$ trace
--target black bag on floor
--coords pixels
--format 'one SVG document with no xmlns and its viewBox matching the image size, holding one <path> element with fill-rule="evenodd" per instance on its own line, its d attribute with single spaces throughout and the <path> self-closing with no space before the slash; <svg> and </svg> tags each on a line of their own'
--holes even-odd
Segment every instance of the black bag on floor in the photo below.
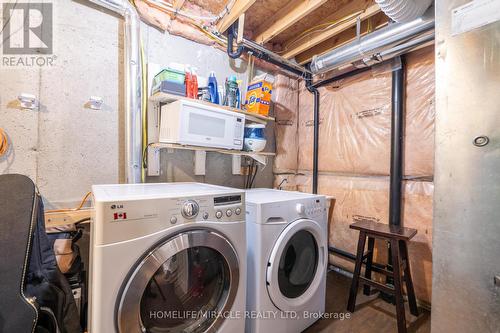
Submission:
<svg viewBox="0 0 500 333">
<path fill-rule="evenodd" d="M 45 232 L 43 202 L 32 181 L 27 177 L 20 175 L 0 175 L 0 255 L 2 259 L 2 267 L 0 275 L 0 298 L 2 302 L 0 309 L 0 332 L 11 332 L 22 333 L 27 332 L 60 333 L 81 333 L 77 308 L 69 284 L 57 267 L 54 252 Z"/>
</svg>

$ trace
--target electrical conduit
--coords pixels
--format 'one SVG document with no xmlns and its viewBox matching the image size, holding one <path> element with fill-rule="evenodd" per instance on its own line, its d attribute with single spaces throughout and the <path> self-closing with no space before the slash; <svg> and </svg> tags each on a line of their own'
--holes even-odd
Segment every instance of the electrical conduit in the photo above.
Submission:
<svg viewBox="0 0 500 333">
<path fill-rule="evenodd" d="M 125 30 L 124 34 L 125 40 L 124 46 L 125 60 L 125 124 L 125 175 L 127 183 L 141 183 L 142 149 L 142 71 L 139 42 L 140 34 L 140 20 L 135 8 L 131 3 L 126 0 L 88 0 L 94 3 L 110 10 L 122 16 L 125 21 Z"/>
</svg>

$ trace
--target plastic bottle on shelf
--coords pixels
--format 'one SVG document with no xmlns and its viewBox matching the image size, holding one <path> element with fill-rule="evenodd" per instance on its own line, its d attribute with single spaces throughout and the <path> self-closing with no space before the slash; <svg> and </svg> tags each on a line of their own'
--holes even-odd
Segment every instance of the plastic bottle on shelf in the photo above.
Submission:
<svg viewBox="0 0 500 333">
<path fill-rule="evenodd" d="M 219 104 L 219 99 L 218 86 L 216 76 L 214 71 L 211 71 L 208 80 L 208 86 L 210 94 L 210 98 L 212 103 Z"/>
<path fill-rule="evenodd" d="M 237 108 L 241 109 L 242 107 L 241 98 L 241 94 L 242 80 L 237 80 L 238 87 L 237 94 L 238 92 L 237 99 L 237 104 L 236 108 Z"/>
<path fill-rule="evenodd" d="M 223 105 L 224 103 L 225 90 L 224 85 L 218 85 L 218 96 L 219 94 L 218 100 L 218 104 Z"/>
<path fill-rule="evenodd" d="M 191 98 L 193 98 L 192 89 L 192 80 L 191 69 L 189 65 L 185 65 L 185 81 L 186 93 L 186 97 Z"/>
<path fill-rule="evenodd" d="M 235 75 L 231 75 L 230 77 L 226 79 L 225 95 L 224 100 L 224 105 L 234 108 L 235 108 L 239 107 L 238 103 L 239 95 L 239 89 L 236 76 Z"/>
<path fill-rule="evenodd" d="M 198 82 L 196 73 L 197 69 L 196 67 L 192 67 L 191 74 L 191 88 L 192 98 L 197 99 L 198 97 Z"/>
</svg>

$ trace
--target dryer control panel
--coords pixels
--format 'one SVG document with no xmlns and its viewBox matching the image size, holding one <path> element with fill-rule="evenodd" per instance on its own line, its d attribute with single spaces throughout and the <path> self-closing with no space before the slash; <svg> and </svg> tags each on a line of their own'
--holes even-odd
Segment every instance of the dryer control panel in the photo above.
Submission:
<svg viewBox="0 0 500 333">
<path fill-rule="evenodd" d="M 319 214 L 324 211 L 325 211 L 325 207 L 324 202 L 318 199 L 314 200 L 309 200 L 308 202 L 302 203 L 297 203 L 296 206 L 296 212 L 301 215 L 306 215 L 306 216 Z"/>
</svg>

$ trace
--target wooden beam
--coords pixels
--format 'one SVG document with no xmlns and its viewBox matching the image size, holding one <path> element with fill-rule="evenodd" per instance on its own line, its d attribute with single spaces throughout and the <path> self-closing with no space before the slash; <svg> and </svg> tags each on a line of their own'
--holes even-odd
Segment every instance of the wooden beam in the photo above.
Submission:
<svg viewBox="0 0 500 333">
<path fill-rule="evenodd" d="M 175 9 L 174 15 L 173 13 L 173 18 L 176 18 L 177 16 L 177 12 L 181 9 L 185 2 L 185 0 L 174 0 L 173 5 L 172 4 L 174 11 Z"/>
<path fill-rule="evenodd" d="M 264 28 L 259 31 L 254 39 L 258 43 L 265 43 L 295 23 L 299 20 L 324 4 L 328 0 L 296 0 L 291 2 L 281 9 L 272 17 L 267 21 L 271 22 Z"/>
<path fill-rule="evenodd" d="M 357 17 L 354 17 L 338 25 L 333 28 L 317 34 L 313 34 L 311 38 L 305 38 L 294 48 L 287 51 L 283 56 L 286 58 L 291 58 L 331 38 L 356 25 Z M 374 4 L 365 9 L 359 16 L 360 20 L 365 20 L 381 12 L 379 5 Z M 340 9 L 338 13 L 342 12 L 342 16 L 336 19 L 341 21 L 342 17 L 346 17 L 357 11 L 346 11 L 346 7 L 352 7 L 347 5 Z M 286 50 L 289 48 L 285 46 Z"/>
<path fill-rule="evenodd" d="M 310 62 L 314 55 L 320 55 L 325 53 L 333 49 L 337 48 L 346 44 L 352 41 L 356 38 L 356 25 L 315 46 L 309 49 L 302 53 L 295 56 L 295 60 L 300 64 L 304 64 Z M 375 16 L 370 18 L 371 29 L 369 30 L 368 20 L 362 21 L 361 28 L 361 36 L 365 35 L 370 32 L 379 29 L 387 24 L 388 18 L 382 13 L 380 13 Z"/>
<path fill-rule="evenodd" d="M 238 20 L 238 33 L 239 31 L 237 38 L 237 42 L 238 44 L 242 43 L 243 39 L 244 26 L 245 22 L 245 13 L 244 13 L 242 14 L 241 14 Z"/>
<path fill-rule="evenodd" d="M 243 13 L 254 4 L 256 0 L 236 0 L 233 6 L 229 11 L 217 24 L 217 30 L 222 33 L 226 31 Z"/>
<path fill-rule="evenodd" d="M 70 211 L 72 210 L 57 212 L 45 212 L 45 224 L 46 228 L 54 227 L 58 227 L 71 224 L 74 224 L 79 221 L 90 218 L 92 213 L 92 209 L 80 209 L 82 210 Z"/>
<path fill-rule="evenodd" d="M 173 4 L 173 8 L 176 10 L 177 10 L 181 9 L 185 2 L 185 0 L 175 0 Z"/>
</svg>

